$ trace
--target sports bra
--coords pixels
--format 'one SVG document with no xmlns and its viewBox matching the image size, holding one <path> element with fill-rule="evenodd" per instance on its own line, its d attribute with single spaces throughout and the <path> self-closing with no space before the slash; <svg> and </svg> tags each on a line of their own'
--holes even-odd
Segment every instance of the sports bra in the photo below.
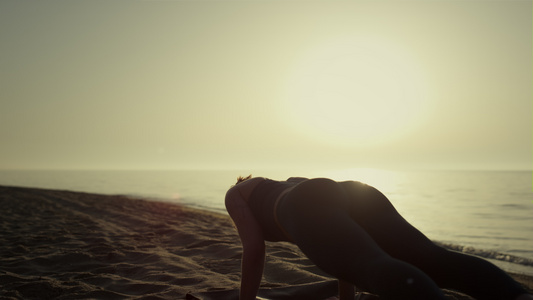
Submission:
<svg viewBox="0 0 533 300">
<path fill-rule="evenodd" d="M 278 197 L 287 189 L 296 185 L 294 182 L 278 181 L 266 179 L 256 185 L 248 200 L 248 204 L 254 216 L 263 230 L 263 236 L 266 241 L 290 241 L 290 239 L 278 222 L 275 209 L 277 208 L 277 200 L 281 201 L 284 196 L 281 198 Z"/>
</svg>

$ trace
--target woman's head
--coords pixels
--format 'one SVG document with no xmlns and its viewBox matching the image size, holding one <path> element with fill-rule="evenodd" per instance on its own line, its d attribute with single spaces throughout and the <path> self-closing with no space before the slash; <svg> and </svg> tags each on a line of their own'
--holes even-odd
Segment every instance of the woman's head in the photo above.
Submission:
<svg viewBox="0 0 533 300">
<path fill-rule="evenodd" d="M 252 178 L 252 177 L 251 173 L 250 175 L 246 176 L 248 177 L 238 176 L 237 181 L 235 185 L 237 185 L 247 180 Z"/>
</svg>

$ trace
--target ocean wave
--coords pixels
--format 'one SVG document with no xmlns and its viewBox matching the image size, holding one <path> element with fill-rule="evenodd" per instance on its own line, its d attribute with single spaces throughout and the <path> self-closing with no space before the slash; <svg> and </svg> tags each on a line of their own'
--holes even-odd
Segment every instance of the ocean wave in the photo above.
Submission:
<svg viewBox="0 0 533 300">
<path fill-rule="evenodd" d="M 438 245 L 447 249 L 456 251 L 481 257 L 489 259 L 517 264 L 525 266 L 533 266 L 533 259 L 526 258 L 500 252 L 475 248 L 470 246 L 466 246 L 448 243 L 438 242 L 434 243 Z"/>
</svg>

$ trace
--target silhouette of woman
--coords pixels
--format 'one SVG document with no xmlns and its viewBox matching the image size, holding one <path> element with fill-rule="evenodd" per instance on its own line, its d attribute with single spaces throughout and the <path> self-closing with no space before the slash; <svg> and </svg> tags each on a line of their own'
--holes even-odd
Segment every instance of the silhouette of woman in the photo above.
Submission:
<svg viewBox="0 0 533 300">
<path fill-rule="evenodd" d="M 236 185 L 227 191 L 225 205 L 236 226 L 243 246 L 240 300 L 256 299 L 262 276 L 265 258 L 265 241 L 287 241 L 296 244 L 308 258 L 324 271 L 338 279 L 340 300 L 354 300 L 354 285 L 383 299 L 434 300 L 446 299 L 440 288 L 454 289 L 480 300 L 533 300 L 533 296 L 504 272 L 492 264 L 480 258 L 444 249 L 436 245 L 399 215 L 388 199 L 375 188 L 356 181 L 337 182 L 326 178 L 311 179 L 292 177 L 285 181 L 276 181 L 261 177 L 239 177 Z"/>
</svg>

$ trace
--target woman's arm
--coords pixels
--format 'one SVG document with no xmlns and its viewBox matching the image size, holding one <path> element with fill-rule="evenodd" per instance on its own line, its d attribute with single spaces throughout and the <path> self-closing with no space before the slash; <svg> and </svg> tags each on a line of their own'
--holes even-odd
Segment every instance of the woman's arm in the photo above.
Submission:
<svg viewBox="0 0 533 300">
<path fill-rule="evenodd" d="M 229 214 L 236 226 L 243 246 L 243 250 L 241 266 L 242 271 L 240 295 L 240 300 L 255 300 L 260 284 L 263 272 L 265 257 L 265 245 L 262 230 L 244 199 L 237 188 L 232 188 L 227 192 L 225 202 L 226 208 Z"/>
</svg>

